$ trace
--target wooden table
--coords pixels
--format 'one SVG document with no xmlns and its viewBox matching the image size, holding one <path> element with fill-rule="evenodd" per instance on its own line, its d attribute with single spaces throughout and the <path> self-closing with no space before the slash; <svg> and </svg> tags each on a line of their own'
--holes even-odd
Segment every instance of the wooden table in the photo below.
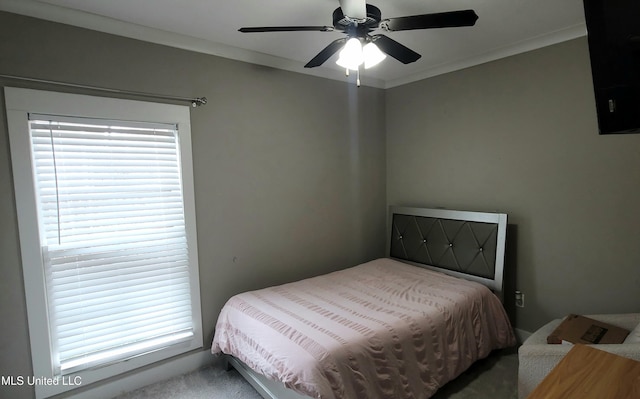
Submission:
<svg viewBox="0 0 640 399">
<path fill-rule="evenodd" d="M 576 344 L 568 353 L 531 393 L 526 399 L 640 399 L 640 362 L 609 353 L 586 345 Z"/>
</svg>

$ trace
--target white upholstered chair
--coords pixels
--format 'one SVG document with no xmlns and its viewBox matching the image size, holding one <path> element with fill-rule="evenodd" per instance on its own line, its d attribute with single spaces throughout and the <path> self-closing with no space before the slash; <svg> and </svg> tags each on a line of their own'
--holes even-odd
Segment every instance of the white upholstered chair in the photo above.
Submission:
<svg viewBox="0 0 640 399">
<path fill-rule="evenodd" d="M 529 394 L 544 378 L 567 353 L 571 349 L 571 345 L 551 344 L 546 343 L 547 336 L 560 324 L 563 319 L 556 319 L 543 326 L 528 338 L 520 347 L 518 351 L 519 364 L 518 379 L 518 394 L 520 399 L 526 398 Z M 640 361 L 640 313 L 633 313 L 629 314 L 605 315 L 586 315 L 584 316 L 633 331 L 623 344 L 601 344 L 592 346 L 599 349 L 625 357 Z"/>
</svg>

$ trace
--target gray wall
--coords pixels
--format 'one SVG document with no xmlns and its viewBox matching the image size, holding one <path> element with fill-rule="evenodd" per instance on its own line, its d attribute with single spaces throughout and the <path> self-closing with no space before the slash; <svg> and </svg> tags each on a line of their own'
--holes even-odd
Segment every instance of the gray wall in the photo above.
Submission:
<svg viewBox="0 0 640 399">
<path fill-rule="evenodd" d="M 206 96 L 210 100 L 206 106 L 192 110 L 192 139 L 205 348 L 209 348 L 217 315 L 227 298 L 237 292 L 307 277 L 349 266 L 384 255 L 385 231 L 385 134 L 384 91 L 276 70 L 0 12 L 0 73 L 138 91 L 183 96 Z M 3 95 L 0 95 L 0 218 L 0 319 L 2 323 L 2 339 L 0 343 L 0 375 L 32 376 L 10 156 Z M 17 389 L 2 387 L 0 397 L 32 395 L 31 388 Z M 0 86 L 26 86 L 12 81 L 0 80 Z M 34 88 L 55 89 L 49 86 L 30 84 Z"/>
<path fill-rule="evenodd" d="M 549 319 L 570 313 L 637 312 L 640 301 L 640 211 L 640 135 L 598 136 L 587 46 L 584 38 L 384 91 L 271 69 L 8 14 L 0 12 L 0 73 L 182 96 L 208 96 L 210 104 L 191 111 L 205 347 L 209 345 L 218 309 L 232 293 L 331 271 L 383 255 L 386 205 L 439 206 L 448 208 L 508 212 L 511 225 L 509 241 L 509 289 L 521 289 L 526 295 L 525 309 L 510 309 L 517 327 L 531 332 Z M 10 157 L 4 112 L 0 112 L 0 272 L 0 319 L 3 323 L 0 345 L 0 375 L 30 375 L 31 369 Z M 19 84 L 0 80 L 2 86 Z M 53 89 L 42 84 L 29 87 Z"/>
<path fill-rule="evenodd" d="M 598 136 L 594 97 L 586 37 L 528 53 L 387 90 L 387 199 L 389 204 L 444 207 L 448 208 L 507 212 L 512 226 L 509 231 L 507 305 L 518 328 L 532 332 L 550 319 L 562 317 L 571 312 L 584 314 L 638 312 L 640 306 L 640 135 Z M 516 287 L 525 293 L 525 308 L 515 310 L 513 306 L 513 291 Z"/>
</svg>

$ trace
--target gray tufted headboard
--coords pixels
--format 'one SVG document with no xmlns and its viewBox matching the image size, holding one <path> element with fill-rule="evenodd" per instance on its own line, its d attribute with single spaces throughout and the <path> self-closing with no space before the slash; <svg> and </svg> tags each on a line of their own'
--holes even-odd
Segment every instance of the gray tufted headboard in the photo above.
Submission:
<svg viewBox="0 0 640 399">
<path fill-rule="evenodd" d="M 402 207 L 390 207 L 389 224 L 391 230 L 388 256 L 418 266 L 438 271 L 484 284 L 502 298 L 505 243 L 506 235 L 507 215 L 502 213 L 490 213 Z"/>
</svg>

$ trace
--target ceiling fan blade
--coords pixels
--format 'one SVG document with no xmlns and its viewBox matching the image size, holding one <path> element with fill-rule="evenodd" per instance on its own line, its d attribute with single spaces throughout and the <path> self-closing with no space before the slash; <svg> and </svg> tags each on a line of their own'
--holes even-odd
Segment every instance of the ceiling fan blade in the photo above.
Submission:
<svg viewBox="0 0 640 399">
<path fill-rule="evenodd" d="M 437 13 L 410 16 L 387 19 L 381 22 L 381 27 L 386 30 L 391 31 L 398 31 L 420 29 L 441 28 L 450 27 L 473 26 L 478 18 L 477 14 L 472 10 L 456 11 Z"/>
<path fill-rule="evenodd" d="M 384 35 L 373 35 L 372 40 L 378 47 L 381 51 L 389 55 L 402 63 L 407 64 L 417 61 L 422 56 L 407 47 Z"/>
<path fill-rule="evenodd" d="M 240 32 L 247 33 L 275 32 L 298 31 L 316 31 L 329 32 L 334 30 L 334 28 L 330 26 L 277 26 L 273 27 L 244 27 L 239 29 Z"/>
<path fill-rule="evenodd" d="M 348 38 L 344 37 L 336 40 L 331 43 L 326 47 L 304 66 L 306 68 L 311 68 L 316 67 L 322 65 L 326 61 L 334 54 L 343 47 L 346 42 Z"/>
<path fill-rule="evenodd" d="M 366 4 L 366 0 L 339 0 L 340 6 L 344 15 L 349 17 L 353 19 L 363 20 L 367 18 Z"/>
</svg>

